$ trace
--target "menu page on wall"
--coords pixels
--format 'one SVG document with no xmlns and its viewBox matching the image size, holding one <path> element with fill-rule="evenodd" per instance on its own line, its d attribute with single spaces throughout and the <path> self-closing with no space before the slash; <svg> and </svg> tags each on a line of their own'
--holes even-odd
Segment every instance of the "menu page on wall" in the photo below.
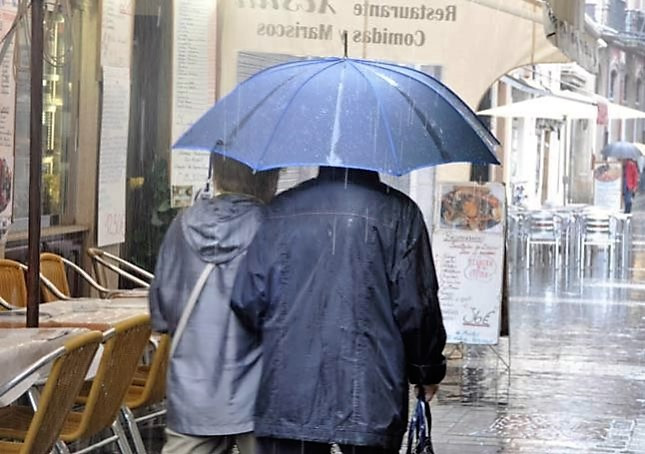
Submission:
<svg viewBox="0 0 645 454">
<path fill-rule="evenodd" d="M 11 222 L 13 213 L 14 167 L 14 159 L 16 84 L 13 65 L 14 55 L 14 42 L 13 38 L 0 44 L 2 58 L 0 62 L 0 235 L 3 235 Z M 16 7 L 7 4 L 0 7 L 0 36 L 4 37 L 9 31 L 16 17 Z"/>
<path fill-rule="evenodd" d="M 131 51 L 133 39 L 133 26 L 134 0 L 102 0 L 101 33 L 101 65 L 105 66 L 120 67 L 130 67 Z"/>
<path fill-rule="evenodd" d="M 493 345 L 498 343 L 500 324 L 504 261 L 504 215 L 505 193 L 503 185 L 492 183 L 484 185 L 465 183 L 443 183 L 438 186 L 440 205 L 436 214 L 432 245 L 439 286 L 439 298 L 449 343 L 456 343 Z"/>
<path fill-rule="evenodd" d="M 172 118 L 172 139 L 173 143 L 203 114 L 212 106 L 215 100 L 215 87 L 216 77 L 215 72 L 216 44 L 215 37 L 217 2 L 213 0 L 174 0 L 174 28 Z M 196 191 L 205 185 L 208 175 L 209 153 L 184 150 L 173 150 L 171 154 L 171 206 L 177 207 L 187 206 L 191 204 Z"/>
<path fill-rule="evenodd" d="M 130 100 L 130 68 L 117 68 L 106 66 L 103 70 L 103 94 L 99 165 L 99 178 L 97 243 L 99 247 L 108 245 L 121 243 L 125 241 L 126 186 L 126 173 Z"/>
</svg>

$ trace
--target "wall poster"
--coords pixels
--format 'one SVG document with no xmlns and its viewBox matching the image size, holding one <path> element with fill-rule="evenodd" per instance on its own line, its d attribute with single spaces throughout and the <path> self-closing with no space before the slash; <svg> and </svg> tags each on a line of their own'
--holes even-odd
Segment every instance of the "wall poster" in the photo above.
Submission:
<svg viewBox="0 0 645 454">
<path fill-rule="evenodd" d="M 172 108 L 172 143 L 176 142 L 183 133 L 215 103 L 216 78 L 215 70 L 216 48 L 216 26 L 217 0 L 175 0 L 174 5 L 174 30 Z M 197 191 L 205 185 L 208 175 L 209 157 L 208 153 L 177 149 L 171 151 L 171 207 L 184 207 L 191 204 Z"/>
<path fill-rule="evenodd" d="M 439 285 L 439 298 L 449 343 L 456 343 L 496 345 L 499 339 L 504 262 L 504 243 L 505 190 L 503 184 L 493 183 L 482 185 L 475 183 L 440 183 L 438 187 L 438 203 L 432 239 L 433 252 Z"/>
<path fill-rule="evenodd" d="M 134 26 L 134 2 L 130 0 L 102 0 L 100 58 L 103 74 L 102 86 L 100 144 L 98 173 L 97 232 L 97 245 L 101 247 L 125 242 L 126 199 L 128 138 L 130 106 L 130 80 L 131 50 Z"/>
<path fill-rule="evenodd" d="M 98 247 L 125 242 L 126 195 L 126 175 L 130 102 L 130 68 L 103 67 L 103 69 L 103 97 L 101 119 L 100 150 L 99 161 L 99 176 L 97 243 Z"/>
<path fill-rule="evenodd" d="M 16 84 L 14 66 L 14 39 L 11 37 L 0 46 L 0 178 L 0 241 L 4 242 L 6 239 L 5 235 L 13 218 L 14 166 L 15 122 L 16 102 Z M 16 17 L 17 9 L 12 3 L 4 2 L 0 7 L 0 35 L 3 39 L 11 28 Z"/>
</svg>

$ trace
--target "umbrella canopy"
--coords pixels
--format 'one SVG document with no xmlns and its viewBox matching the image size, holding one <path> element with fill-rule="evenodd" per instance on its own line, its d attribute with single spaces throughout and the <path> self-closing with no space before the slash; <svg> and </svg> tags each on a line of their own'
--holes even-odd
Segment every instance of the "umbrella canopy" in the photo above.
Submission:
<svg viewBox="0 0 645 454">
<path fill-rule="evenodd" d="M 604 158 L 626 159 L 630 159 L 636 161 L 643 156 L 639 148 L 635 144 L 628 142 L 620 141 L 608 144 L 604 147 L 601 153 Z"/>
<path fill-rule="evenodd" d="M 561 120 L 565 117 L 571 119 L 596 119 L 598 115 L 598 103 L 596 99 L 572 92 L 563 92 L 557 95 L 549 95 L 500 106 L 478 112 L 478 115 L 486 115 L 499 117 L 538 118 Z M 627 107 L 614 103 L 607 102 L 608 118 L 612 120 L 622 119 L 645 118 L 645 112 Z"/>
<path fill-rule="evenodd" d="M 499 143 L 495 138 L 458 96 L 431 76 L 413 69 L 392 64 L 342 58 L 328 58 L 291 62 L 269 68 L 248 79 L 217 103 L 178 140 L 173 148 L 212 151 L 238 160 L 257 170 L 291 166 L 332 166 L 372 170 L 400 176 L 417 168 L 452 162 L 470 162 L 484 164 L 499 164 L 492 151 Z"/>
</svg>

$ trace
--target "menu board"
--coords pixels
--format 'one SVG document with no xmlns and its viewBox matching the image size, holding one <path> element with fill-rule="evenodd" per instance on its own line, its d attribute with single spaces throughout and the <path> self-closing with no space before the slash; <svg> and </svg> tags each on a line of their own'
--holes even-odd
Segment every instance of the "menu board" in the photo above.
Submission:
<svg viewBox="0 0 645 454">
<path fill-rule="evenodd" d="M 14 170 L 14 159 L 16 84 L 13 65 L 14 59 L 14 41 L 11 37 L 0 45 L 0 53 L 1 57 L 0 64 L 0 238 L 4 235 L 12 219 L 13 212 Z M 9 31 L 16 17 L 16 7 L 9 4 L 3 4 L 0 8 L 0 36 L 4 37 Z"/>
<path fill-rule="evenodd" d="M 120 67 L 130 67 L 131 51 L 133 39 L 133 23 L 134 0 L 102 0 L 101 31 L 101 65 L 105 66 Z"/>
<path fill-rule="evenodd" d="M 443 183 L 438 186 L 440 204 L 438 204 L 432 241 L 433 251 L 439 286 L 439 299 L 449 343 L 482 344 L 497 345 L 499 336 L 504 263 L 504 228 L 505 194 L 503 185 L 494 183 L 482 185 L 471 183 Z"/>
<path fill-rule="evenodd" d="M 103 81 L 98 183 L 97 243 L 99 247 L 125 242 L 126 196 L 126 176 L 130 102 L 130 73 L 134 20 L 134 0 L 101 0 L 101 32 L 100 59 L 103 71 Z"/>
<path fill-rule="evenodd" d="M 216 16 L 217 2 L 213 0 L 175 0 L 174 5 L 174 28 L 172 116 L 172 139 L 173 143 L 197 120 L 212 106 L 215 100 Z M 208 153 L 174 149 L 171 154 L 171 206 L 176 207 L 187 206 L 191 204 L 196 191 L 205 185 L 208 177 L 209 157 Z"/>
<path fill-rule="evenodd" d="M 621 210 L 622 198 L 622 166 L 620 162 L 604 162 L 606 163 L 597 164 L 594 169 L 594 204 L 596 207 L 611 211 L 618 212 Z"/>
<path fill-rule="evenodd" d="M 121 243 L 125 241 L 126 186 L 126 175 L 130 97 L 130 68 L 119 68 L 104 66 L 103 71 L 103 94 L 100 143 L 98 211 L 97 243 L 99 247 L 108 245 Z"/>
</svg>

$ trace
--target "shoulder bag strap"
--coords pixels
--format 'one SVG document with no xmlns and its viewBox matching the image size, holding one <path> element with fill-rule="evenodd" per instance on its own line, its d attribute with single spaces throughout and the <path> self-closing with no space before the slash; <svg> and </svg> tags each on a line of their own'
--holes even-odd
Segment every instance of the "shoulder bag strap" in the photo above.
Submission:
<svg viewBox="0 0 645 454">
<path fill-rule="evenodd" d="M 214 268 L 214 264 L 210 263 L 205 266 L 205 267 L 198 279 L 189 296 L 189 298 L 183 311 L 172 339 L 169 358 L 172 358 L 179 341 L 182 336 L 188 321 L 192 313 L 198 299 L 209 276 Z"/>
</svg>

